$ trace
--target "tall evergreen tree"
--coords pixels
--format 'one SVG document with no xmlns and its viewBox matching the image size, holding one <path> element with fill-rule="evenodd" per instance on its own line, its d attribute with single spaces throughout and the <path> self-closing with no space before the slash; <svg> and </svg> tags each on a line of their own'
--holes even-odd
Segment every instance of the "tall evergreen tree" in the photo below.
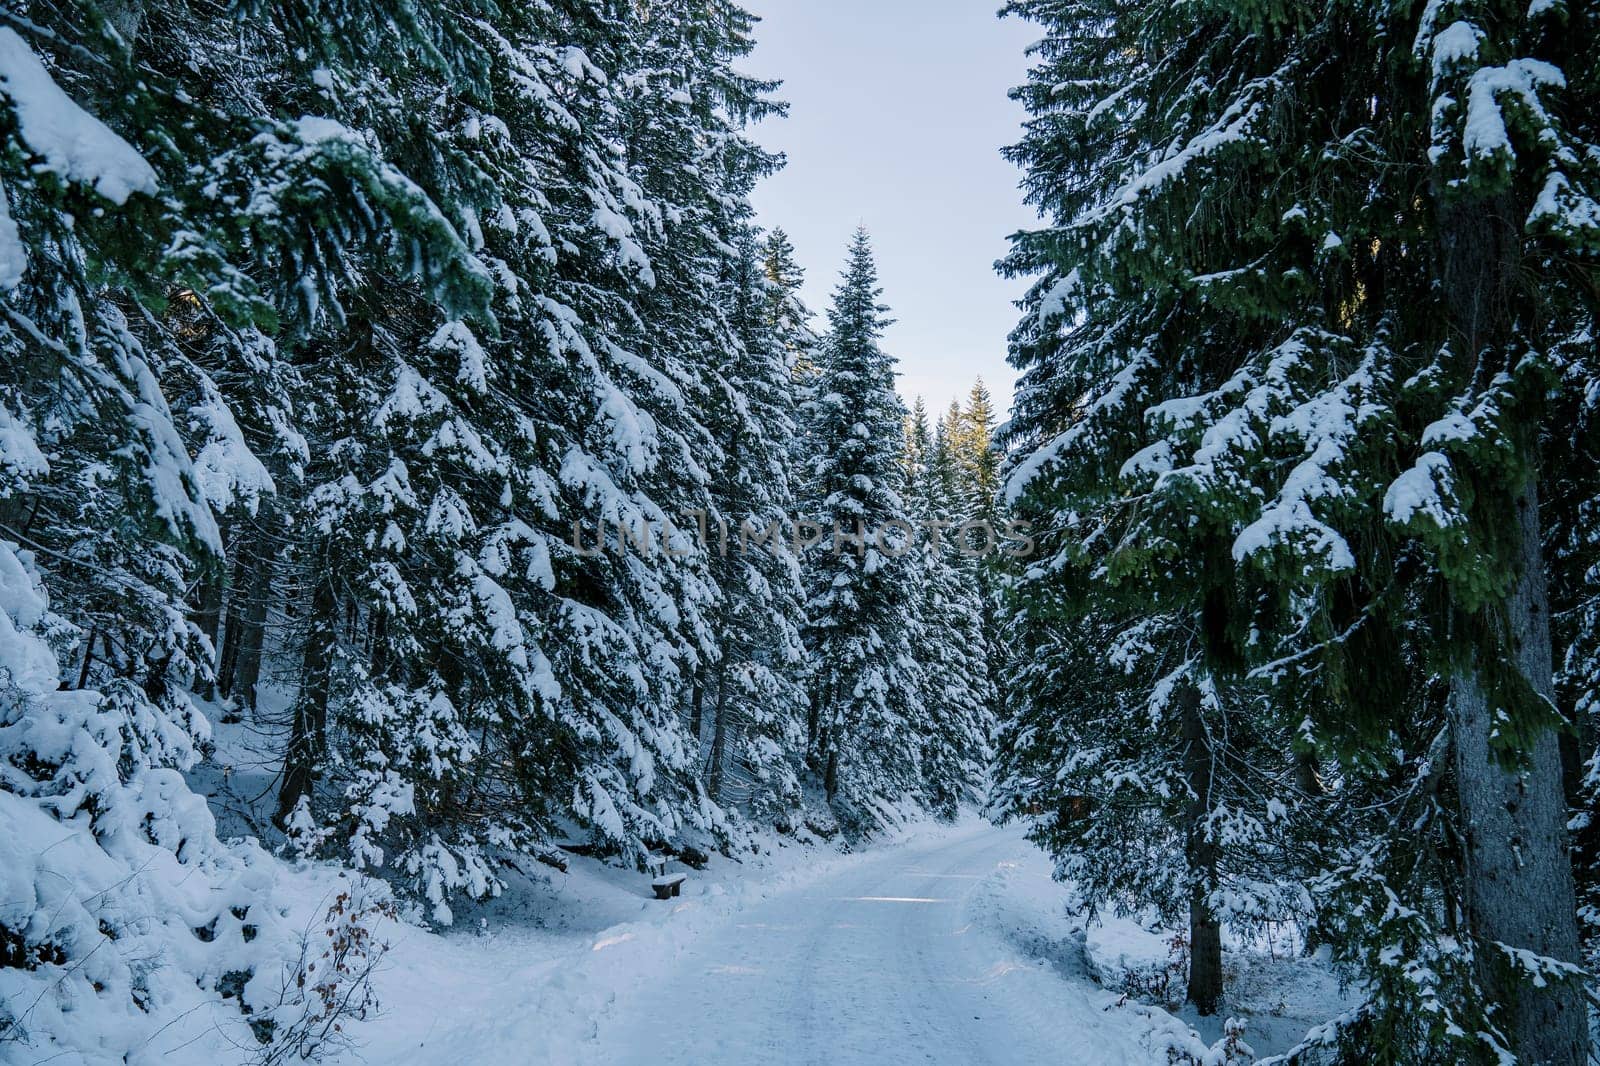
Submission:
<svg viewBox="0 0 1600 1066">
<path fill-rule="evenodd" d="M 337 27 L 248 19 L 237 26 L 232 13 L 73 5 L 29 5 L 0 30 L 4 205 L 0 233 L 5 322 L 0 326 L 6 435 L 4 514 L 7 548 L 8 692 L 3 701 L 5 830 L 6 867 L 40 883 L 23 894 L 47 910 L 5 934 L 30 957 L 7 960 L 5 1002 L 32 1001 L 30 1017 L 7 1017 L 7 1034 L 76 1058 L 122 1061 L 162 1031 L 174 1035 L 229 995 L 252 1014 L 246 1034 L 316 1048 L 292 1033 L 309 1001 L 276 984 L 295 953 L 292 934 L 280 926 L 259 847 L 220 844 L 211 815 L 182 777 L 207 751 L 208 725 L 188 693 L 209 684 L 214 623 L 190 620 L 187 586 L 195 574 L 215 575 L 225 545 L 217 514 L 234 523 L 280 487 L 253 449 L 302 457 L 304 443 L 287 410 L 291 378 L 264 329 L 297 339 L 319 306 L 337 305 L 354 249 L 455 307 L 481 306 L 484 272 L 419 188 L 392 169 L 373 146 L 312 121 L 281 121 L 253 88 L 285 85 Z M 88 1004 L 126 1021 L 109 1045 L 68 1017 Z M 40 835 L 52 821 L 74 828 L 55 860 Z M 66 909 L 60 886 L 91 883 L 108 887 Z M 251 1039 L 222 1030 L 221 1041 Z"/>
<path fill-rule="evenodd" d="M 986 537 L 970 535 L 971 549 L 963 549 L 961 526 L 981 517 L 981 490 L 960 465 L 942 427 L 932 432 L 920 397 L 910 418 L 908 440 L 909 511 L 919 530 L 917 555 L 922 565 L 921 598 L 917 608 L 921 629 L 917 650 L 922 665 L 924 718 L 916 725 L 921 735 L 924 788 L 929 806 L 940 817 L 953 819 L 960 805 L 980 801 L 988 772 L 994 728 L 994 693 L 989 677 L 990 647 L 986 632 L 987 611 L 980 581 L 980 558 L 967 552 L 983 550 Z"/>
<path fill-rule="evenodd" d="M 360 569 L 373 576 L 351 596 L 334 589 L 307 604 L 310 623 L 341 640 L 307 639 L 301 700 L 312 737 L 329 721 L 337 744 L 328 754 L 341 788 L 322 813 L 352 827 L 351 846 L 375 859 L 383 837 L 419 890 L 494 890 L 482 849 L 537 847 L 554 815 L 573 815 L 607 845 L 634 855 L 688 831 L 724 831 L 724 814 L 705 800 L 730 757 L 717 756 L 715 773 L 677 713 L 696 687 L 723 670 L 750 744 L 765 744 L 785 727 L 782 633 L 755 649 L 741 644 L 754 593 L 745 575 L 719 570 L 709 550 L 689 536 L 688 512 L 739 506 L 767 508 L 786 491 L 733 417 L 783 409 L 785 398 L 753 395 L 766 386 L 764 334 L 755 329 L 744 242 L 750 186 L 773 162 L 736 131 L 766 110 L 767 84 L 734 75 L 730 63 L 749 49 L 747 16 L 730 5 L 665 4 L 614 12 L 577 2 L 511 12 L 467 31 L 484 69 L 435 119 L 447 146 L 411 167 L 456 213 L 494 272 L 496 335 L 421 308 L 375 363 L 355 368 L 348 403 L 328 429 L 354 437 L 335 457 L 361 456 L 372 491 L 348 497 L 362 512 L 319 524 L 347 554 L 313 563 L 321 575 Z M 787 795 L 782 762 L 764 748 L 767 798 Z M 772 701 L 754 711 L 746 697 L 756 688 Z M 724 442 L 712 422 L 741 434 Z M 329 624 L 354 610 L 356 626 Z"/>
<path fill-rule="evenodd" d="M 542 397 L 527 356 L 539 349 L 497 343 L 499 322 L 527 329 L 528 286 L 548 268 L 549 230 L 534 204 L 556 216 L 565 186 L 559 178 L 529 191 L 518 155 L 550 151 L 570 134 L 573 112 L 590 116 L 575 98 L 558 111 L 536 80 L 574 77 L 553 58 L 536 63 L 534 40 L 575 32 L 553 8 L 530 23 L 507 15 L 492 32 L 479 22 L 454 40 L 455 72 L 391 83 L 362 68 L 330 68 L 324 108 L 363 130 L 348 137 L 380 143 L 448 216 L 448 232 L 497 268 L 480 267 L 486 307 L 469 317 L 434 294 L 370 268 L 338 314 L 318 319 L 300 357 L 312 390 L 299 407 L 317 449 L 295 526 L 300 539 L 284 564 L 294 576 L 295 694 L 277 815 L 280 825 L 325 825 L 357 866 L 388 872 L 430 902 L 433 918 L 448 923 L 452 893 L 488 894 L 499 884 L 487 848 L 534 849 L 549 815 L 548 797 L 559 777 L 550 739 L 527 727 L 555 718 L 560 694 L 542 617 L 517 610 L 553 586 L 552 547 L 562 542 L 551 504 L 558 466 L 533 428 Z M 552 330 L 561 312 L 541 307 Z"/>
<path fill-rule="evenodd" d="M 723 460 L 713 477 L 714 513 L 726 527 L 717 531 L 714 567 L 721 598 L 716 612 L 720 657 L 711 670 L 714 719 L 706 785 L 714 801 L 729 800 L 728 777 L 735 770 L 748 781 L 744 804 L 763 814 L 785 816 L 799 801 L 797 773 L 805 738 L 804 646 L 801 637 L 805 593 L 794 545 L 794 494 L 789 447 L 795 431 L 793 355 L 785 341 L 792 306 L 786 301 L 773 302 L 773 286 L 766 280 L 754 232 L 743 239 L 730 318 L 740 342 L 722 369 L 725 404 L 716 420 Z"/>
<path fill-rule="evenodd" d="M 1012 340 L 1022 380 L 1009 496 L 1044 526 L 1067 530 L 1047 546 L 1057 564 L 1023 573 L 1045 593 L 1070 568 L 1096 586 L 1095 602 L 1182 610 L 1200 664 L 1217 688 L 1266 686 L 1304 761 L 1339 755 L 1362 783 L 1414 778 L 1445 787 L 1426 767 L 1453 752 L 1453 799 L 1427 804 L 1404 838 L 1357 841 L 1323 887 L 1342 955 L 1365 969 L 1371 1000 L 1342 1030 L 1347 1049 L 1397 1062 L 1438 1056 L 1489 1060 L 1507 1049 L 1529 1061 L 1581 1062 L 1586 1039 L 1571 966 L 1576 956 L 1549 691 L 1548 637 L 1531 472 L 1550 333 L 1536 308 L 1541 274 L 1554 284 L 1583 263 L 1592 176 L 1580 130 L 1560 118 L 1561 62 L 1593 42 L 1555 29 L 1556 8 L 1434 3 L 1419 11 L 1351 3 L 1313 12 L 1258 5 L 1151 10 L 1019 1 L 1010 10 L 1041 19 L 1049 32 L 1034 79 L 1019 93 L 1035 115 L 1015 156 L 1029 168 L 1028 190 L 1056 225 L 1020 239 L 1008 268 L 1045 273 Z M 1359 910 L 1404 920 L 1338 921 Z"/>
<path fill-rule="evenodd" d="M 1561 262 L 1567 269 L 1544 272 L 1542 307 L 1549 324 L 1549 352 L 1559 383 L 1552 391 L 1540 448 L 1541 504 L 1546 525 L 1545 545 L 1550 574 L 1550 614 L 1557 670 L 1557 703 L 1574 731 L 1563 739 L 1563 760 L 1572 806 L 1580 928 L 1585 944 L 1585 960 L 1592 974 L 1600 955 L 1600 760 L 1596 758 L 1596 738 L 1600 736 L 1600 619 L 1593 593 L 1600 572 L 1600 540 L 1595 534 L 1600 485 L 1596 485 L 1597 424 L 1600 372 L 1594 357 L 1595 322 L 1600 314 L 1600 291 L 1592 282 L 1598 250 L 1596 220 L 1590 218 L 1586 240 L 1580 208 L 1583 180 L 1565 185 L 1552 177 L 1549 184 L 1560 240 L 1542 247 L 1543 266 Z M 1600 71 L 1595 63 L 1566 61 L 1562 67 L 1568 80 L 1563 100 L 1570 135 L 1577 143 L 1600 143 Z M 1551 32 L 1568 33 L 1569 54 L 1577 57 L 1600 41 L 1600 13 L 1584 8 L 1567 11 L 1567 23 L 1553 25 Z"/>
<path fill-rule="evenodd" d="M 19 457 L 29 488 L 17 526 L 58 555 L 40 570 L 58 610 L 82 632 L 66 676 L 85 686 L 119 675 L 187 717 L 185 687 L 212 691 L 252 715 L 267 671 L 291 694 L 282 729 L 285 760 L 276 821 L 409 885 L 448 921 L 450 893 L 494 890 L 493 849 L 538 849 L 555 817 L 570 815 L 620 851 L 727 826 L 677 714 L 695 677 L 717 663 L 739 680 L 744 753 L 761 748 L 765 803 L 791 799 L 795 682 L 796 577 L 782 553 L 743 571 L 715 572 L 707 549 L 623 553 L 623 541 L 707 505 L 769 516 L 787 507 L 782 442 L 790 363 L 809 342 L 791 283 L 761 286 L 754 265 L 748 191 L 776 162 L 739 131 L 774 108 L 769 84 L 734 72 L 750 45 L 751 17 L 730 3 L 618 5 L 569 0 L 532 9 L 440 4 L 259 7 L 213 14 L 175 5 L 41 7 L 27 22 L 72 85 L 150 150 L 148 165 L 112 140 L 86 139 L 93 159 L 17 134 L 5 216 L 19 232 L 6 260 L 19 277 L 7 291 L 64 285 L 86 325 L 88 377 L 19 370 L 7 378 L 18 421 L 52 442 L 51 477 Z M 80 394 L 72 415 L 48 392 L 64 381 Z M 743 427 L 721 440 L 710 420 L 741 412 Z M 127 210 L 119 217 L 81 196 L 74 182 Z M 26 153 L 43 153 L 65 177 L 59 184 Z"/>
<path fill-rule="evenodd" d="M 821 349 L 815 395 L 809 404 L 805 512 L 820 528 L 819 539 L 806 556 L 808 593 L 806 642 L 813 661 L 807 751 L 830 799 L 859 821 L 871 823 L 876 800 L 910 797 L 921 787 L 921 766 L 915 727 L 922 717 L 920 672 L 904 607 L 915 600 L 917 573 L 912 555 L 914 534 L 904 503 L 903 428 L 905 411 L 894 389 L 894 361 L 878 344 L 886 319 L 868 235 L 862 229 L 854 236 L 829 315 L 830 331 Z"/>
</svg>

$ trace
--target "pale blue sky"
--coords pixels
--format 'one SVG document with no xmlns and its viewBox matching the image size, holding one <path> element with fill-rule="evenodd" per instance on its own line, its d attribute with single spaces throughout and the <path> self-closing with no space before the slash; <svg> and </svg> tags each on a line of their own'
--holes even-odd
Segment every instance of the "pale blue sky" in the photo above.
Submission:
<svg viewBox="0 0 1600 1066">
<path fill-rule="evenodd" d="M 745 0 L 743 5 L 764 20 L 756 28 L 757 50 L 740 65 L 750 74 L 784 79 L 779 95 L 793 105 L 788 119 L 768 120 L 754 131 L 761 144 L 788 154 L 788 168 L 758 187 L 754 199 L 763 225 L 780 225 L 790 234 L 807 274 L 805 297 L 821 325 L 852 229 L 863 223 L 872 234 L 885 293 L 897 322 L 886 332 L 885 348 L 901 360 L 901 391 L 907 402 L 920 393 L 937 412 L 981 374 L 1003 413 L 1009 406 L 1013 372 L 1005 360 L 1005 337 L 1019 316 L 1012 304 L 1026 285 L 998 278 L 991 264 L 1006 251 L 1008 234 L 1033 224 L 1034 215 L 1021 201 L 1017 170 L 999 155 L 1000 146 L 1016 141 L 1024 112 L 1005 93 L 1026 75 L 1025 47 L 1038 37 L 1035 25 L 1015 18 L 997 19 L 1000 0 Z"/>
</svg>

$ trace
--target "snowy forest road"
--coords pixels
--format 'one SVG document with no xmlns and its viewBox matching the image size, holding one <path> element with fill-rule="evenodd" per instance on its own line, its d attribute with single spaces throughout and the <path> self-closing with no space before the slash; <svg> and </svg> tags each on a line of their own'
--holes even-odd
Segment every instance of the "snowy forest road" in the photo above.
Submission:
<svg viewBox="0 0 1600 1066">
<path fill-rule="evenodd" d="M 614 1004 L 614 1022 L 599 1027 L 596 1061 L 628 1066 L 811 1064 L 839 1066 L 1074 1064 L 1114 1066 L 1154 1061 L 1147 1030 L 1126 1012 L 1106 1009 L 1112 997 L 1043 957 L 1026 945 L 1030 923 L 1015 912 L 1017 892 L 1031 900 L 1059 900 L 1059 890 L 1049 882 L 1049 863 L 1018 832 L 971 823 L 944 834 L 867 854 L 859 862 L 741 910 L 722 928 L 710 930 L 686 946 L 673 968 Z"/>
</svg>

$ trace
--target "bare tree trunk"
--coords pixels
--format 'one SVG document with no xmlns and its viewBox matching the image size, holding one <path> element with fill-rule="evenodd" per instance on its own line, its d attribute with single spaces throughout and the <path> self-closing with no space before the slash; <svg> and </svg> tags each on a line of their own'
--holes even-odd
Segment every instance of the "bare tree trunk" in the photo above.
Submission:
<svg viewBox="0 0 1600 1066">
<path fill-rule="evenodd" d="M 217 694 L 224 698 L 232 695 L 239 654 L 239 643 L 243 626 L 242 621 L 245 598 L 241 590 L 249 583 L 249 569 L 245 557 L 247 553 L 242 544 L 237 545 L 229 567 L 228 591 L 219 661 L 217 668 Z"/>
<path fill-rule="evenodd" d="M 93 648 L 95 640 L 99 637 L 99 631 L 97 627 L 91 627 L 84 645 L 84 652 L 76 687 L 79 691 L 86 687 L 88 680 L 89 672 L 94 661 L 94 655 Z"/>
<path fill-rule="evenodd" d="M 820 766 L 821 717 L 823 707 L 828 698 L 828 687 L 824 687 L 812 693 L 807 720 L 807 757 Z"/>
<path fill-rule="evenodd" d="M 275 552 L 262 543 L 251 561 L 249 585 L 243 590 L 245 597 L 240 618 L 240 630 L 233 684 L 233 692 L 238 702 L 254 712 L 258 703 L 258 686 L 260 681 L 268 603 L 273 591 Z"/>
<path fill-rule="evenodd" d="M 215 655 L 220 632 L 223 596 L 228 567 L 225 558 L 211 559 L 202 569 L 193 599 L 192 618 L 196 628 L 210 641 Z M 202 692 L 203 698 L 214 699 L 216 694 L 216 660 L 209 664 L 212 669 Z M 228 540 L 224 532 L 224 544 Z"/>
<path fill-rule="evenodd" d="M 282 829 L 301 797 L 310 794 L 317 763 L 324 747 L 338 620 L 338 606 L 332 575 L 324 569 L 315 578 L 301 671 L 301 690 L 296 700 L 289 743 L 285 752 L 282 779 L 274 822 Z"/>
<path fill-rule="evenodd" d="M 1543 1066 L 1583 1066 L 1588 1047 L 1586 1007 L 1578 982 L 1552 982 L 1540 989 L 1513 971 L 1498 944 L 1575 964 L 1580 960 L 1558 736 L 1549 729 L 1540 734 L 1522 770 L 1500 766 L 1489 748 L 1495 711 L 1475 670 L 1454 677 L 1447 707 L 1452 728 L 1463 835 L 1465 921 L 1477 942 L 1480 977 L 1492 998 L 1504 1011 L 1501 1021 L 1518 1061 Z M 1519 668 L 1542 697 L 1552 697 L 1552 661 L 1544 570 L 1539 541 L 1536 486 L 1532 484 L 1518 501 L 1515 519 L 1521 542 L 1521 574 L 1507 607 Z"/>
<path fill-rule="evenodd" d="M 1180 723 L 1185 749 L 1185 774 L 1191 797 L 1186 829 L 1186 856 L 1190 874 L 1189 915 L 1190 954 L 1187 997 L 1200 1015 L 1215 1015 L 1222 1004 L 1223 988 L 1220 923 L 1209 899 L 1218 882 L 1219 848 L 1206 823 L 1213 787 L 1213 752 L 1201 713 L 1201 692 L 1191 683 L 1184 683 L 1177 697 L 1180 702 Z"/>
<path fill-rule="evenodd" d="M 713 800 L 720 801 L 724 772 L 731 716 L 727 703 L 727 669 L 725 661 L 719 662 L 716 683 L 716 715 L 708 778 L 708 791 Z"/>
<path fill-rule="evenodd" d="M 694 754 L 698 766 L 701 757 L 701 749 L 704 718 L 704 686 L 702 682 L 702 673 L 698 670 L 692 687 L 690 732 L 694 743 Z"/>
</svg>

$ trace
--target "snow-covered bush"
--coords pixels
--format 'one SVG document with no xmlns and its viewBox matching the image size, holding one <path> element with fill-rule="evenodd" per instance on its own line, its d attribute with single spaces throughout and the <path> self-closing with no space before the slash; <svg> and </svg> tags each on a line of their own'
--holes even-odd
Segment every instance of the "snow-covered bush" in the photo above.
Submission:
<svg viewBox="0 0 1600 1066">
<path fill-rule="evenodd" d="M 212 1048 L 213 1061 L 241 1061 L 255 1049 L 270 1062 L 292 1055 L 312 1059 L 331 1043 L 345 1014 L 362 1013 L 371 1001 L 367 977 L 380 951 L 368 931 L 373 918 L 389 913 L 387 904 L 338 895 L 316 937 L 299 936 L 284 920 L 289 910 L 273 897 L 279 864 L 253 841 L 222 842 L 205 800 L 190 790 L 182 774 L 197 760 L 209 726 L 180 693 L 164 704 L 133 685 L 59 691 L 59 668 L 45 634 L 61 634 L 66 625 L 51 612 L 28 553 L 0 540 L 0 974 L 0 1044 L 19 1043 L 37 1057 L 85 1065 L 155 1063 L 191 1041 Z"/>
<path fill-rule="evenodd" d="M 244 1006 L 259 995 L 253 982 L 283 942 L 279 916 L 269 904 L 274 862 L 253 843 L 223 845 L 205 801 L 189 790 L 181 772 L 195 761 L 207 727 L 182 696 L 162 701 L 127 683 L 105 690 L 60 690 L 56 657 L 42 634 L 62 631 L 62 621 L 52 615 L 28 555 L 11 542 L 0 542 L 0 964 L 0 1036 L 77 1063 L 154 1062 L 172 1045 L 215 1023 L 226 1033 L 229 1011 L 214 1010 L 230 977 Z"/>
<path fill-rule="evenodd" d="M 1093 959 L 1104 985 L 1144 1001 L 1167 1005 L 1181 1002 L 1180 993 L 1184 986 L 1189 965 L 1189 945 L 1187 936 L 1180 932 L 1171 935 L 1166 942 L 1167 952 L 1164 956 L 1131 959 L 1120 955 L 1114 964 L 1107 966 L 1099 959 Z"/>
</svg>

